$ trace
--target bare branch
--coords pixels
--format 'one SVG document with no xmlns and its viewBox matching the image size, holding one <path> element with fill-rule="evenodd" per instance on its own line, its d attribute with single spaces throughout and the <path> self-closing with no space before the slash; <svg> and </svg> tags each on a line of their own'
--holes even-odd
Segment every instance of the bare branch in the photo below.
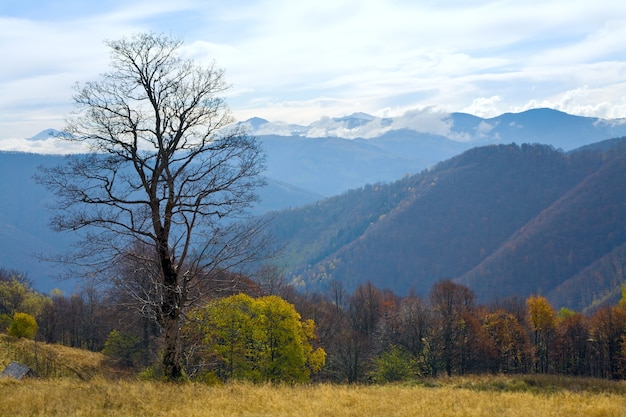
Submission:
<svg viewBox="0 0 626 417">
<path fill-rule="evenodd" d="M 213 66 L 203 67 L 177 56 L 182 41 L 155 34 L 140 34 L 127 39 L 106 42 L 111 49 L 111 71 L 103 74 L 101 80 L 77 86 L 75 95 L 76 113 L 69 118 L 67 130 L 73 135 L 66 140 L 85 142 L 93 152 L 87 155 L 68 156 L 65 165 L 40 171 L 38 181 L 52 190 L 58 198 L 53 225 L 56 230 L 82 233 L 83 240 L 72 261 L 89 269 L 91 273 L 102 273 L 107 265 L 124 262 L 142 266 L 133 269 L 150 284 L 139 286 L 131 280 L 119 279 L 109 271 L 110 282 L 127 290 L 131 298 L 143 303 L 143 310 L 157 318 L 165 333 L 165 360 L 173 378 L 180 370 L 176 343 L 181 321 L 190 302 L 189 292 L 192 288 L 197 299 L 203 287 L 201 278 L 229 268 L 240 268 L 262 252 L 258 243 L 259 229 L 249 223 L 236 223 L 256 200 L 255 189 L 263 184 L 264 155 L 257 140 L 232 125 L 233 119 L 221 94 L 229 88 L 223 79 L 224 71 Z"/>
</svg>

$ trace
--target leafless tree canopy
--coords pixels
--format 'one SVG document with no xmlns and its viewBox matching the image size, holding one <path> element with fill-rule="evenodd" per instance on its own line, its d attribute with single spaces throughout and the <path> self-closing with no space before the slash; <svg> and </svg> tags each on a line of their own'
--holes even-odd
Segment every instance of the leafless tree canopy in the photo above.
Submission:
<svg viewBox="0 0 626 417">
<path fill-rule="evenodd" d="M 92 150 L 88 155 L 69 156 L 65 165 L 42 171 L 38 180 L 55 192 L 58 198 L 53 225 L 59 231 L 79 231 L 85 239 L 72 261 L 99 270 L 133 255 L 152 265 L 146 268 L 159 299 L 145 299 L 155 305 L 155 314 L 161 326 L 174 337 L 182 316 L 181 311 L 189 300 L 190 283 L 201 274 L 238 265 L 254 256 L 259 246 L 251 244 L 259 228 L 238 222 L 256 199 L 255 189 L 263 184 L 264 155 L 257 141 L 235 125 L 221 94 L 228 89 L 221 70 L 212 65 L 205 67 L 180 57 L 182 42 L 162 35 L 140 34 L 128 39 L 107 42 L 111 52 L 111 70 L 101 76 L 101 80 L 76 87 L 76 112 L 68 120 L 69 140 L 84 142 Z M 153 249 L 149 252 L 132 250 L 138 247 Z"/>
</svg>

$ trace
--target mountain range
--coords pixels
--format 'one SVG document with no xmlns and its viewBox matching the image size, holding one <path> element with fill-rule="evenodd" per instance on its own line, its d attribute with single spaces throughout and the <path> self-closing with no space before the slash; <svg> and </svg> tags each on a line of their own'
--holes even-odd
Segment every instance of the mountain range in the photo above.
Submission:
<svg viewBox="0 0 626 417">
<path fill-rule="evenodd" d="M 336 118 L 325 118 L 306 126 L 273 123 L 257 117 L 242 123 L 261 140 L 268 154 L 268 177 L 281 179 L 299 187 L 328 197 L 368 184 L 394 181 L 406 175 L 411 175 L 471 148 L 490 144 L 537 143 L 545 144 L 567 151 L 602 140 L 626 135 L 626 119 L 612 120 L 575 116 L 551 109 L 534 109 L 519 113 L 509 113 L 486 119 L 463 113 L 442 114 L 425 111 L 409 112 L 397 118 L 380 118 L 362 113 Z"/>
<path fill-rule="evenodd" d="M 347 287 L 371 278 L 349 263 L 343 256 L 368 236 L 376 236 L 381 246 L 368 255 L 377 262 L 367 267 L 386 279 L 376 282 L 401 293 L 409 288 L 427 288 L 429 282 L 443 276 L 452 276 L 479 289 L 482 275 L 501 264 L 497 259 L 510 258 L 503 245 L 544 210 L 599 168 L 589 166 L 581 171 L 566 169 L 573 155 L 600 152 L 599 147 L 614 148 L 614 143 L 601 140 L 626 135 L 625 120 L 606 120 L 576 116 L 549 109 L 537 109 L 485 119 L 463 113 L 441 114 L 425 111 L 408 113 L 397 118 L 380 118 L 361 113 L 337 118 L 325 118 L 308 126 L 275 123 L 257 118 L 242 122 L 266 149 L 268 186 L 260 192 L 262 201 L 253 211 L 258 215 L 271 211 L 275 217 L 275 231 L 286 248 L 281 261 L 288 276 L 296 281 L 322 282 L 320 268 L 331 278 L 345 279 Z M 39 262 L 33 254 L 66 249 L 72 242 L 72 236 L 51 232 L 47 226 L 49 215 L 45 206 L 54 201 L 51 195 L 32 181 L 38 165 L 62 164 L 62 156 L 0 151 L 0 266 L 27 272 L 38 289 L 45 291 L 65 284 L 53 281 L 49 264 Z M 395 237 L 395 224 L 408 235 L 429 236 L 431 252 L 444 251 L 456 254 L 462 262 L 458 264 L 445 260 L 440 264 L 420 261 L 412 265 L 393 259 L 376 258 L 375 253 L 387 253 L 389 249 L 407 258 L 424 259 L 422 255 L 406 250 L 412 243 Z M 490 150 L 511 148 L 513 142 L 546 144 L 546 148 L 522 146 L 510 154 L 536 152 L 553 155 L 542 165 L 532 165 L 537 161 L 518 159 L 502 162 Z M 612 263 L 599 257 L 595 268 L 591 262 L 566 284 L 579 289 L 598 268 L 608 270 Z M 409 222 L 418 219 L 433 223 L 432 212 L 449 227 L 412 230 Z M 476 224 L 463 226 L 464 213 L 468 207 L 482 214 L 481 221 L 492 225 L 485 230 Z M 44 131 L 30 139 L 39 143 L 50 139 L 55 132 Z M 429 203 L 410 216 L 402 217 L 417 201 Z M 526 179 L 535 186 L 501 182 L 510 177 Z M 297 218 L 304 213 L 309 213 L 310 227 L 304 229 Z M 517 167 L 515 171 L 498 171 L 490 164 Z M 430 183 L 436 184 L 426 200 L 420 197 Z M 535 193 L 543 197 L 531 204 L 527 196 Z M 539 187 L 556 181 L 560 185 L 546 190 Z M 476 184 L 491 184 L 494 188 L 476 189 Z M 454 235 L 454 230 L 465 233 L 463 238 Z M 401 268 L 419 268 L 407 272 Z M 494 200 L 484 196 L 501 196 Z M 342 260 L 336 266 L 332 259 Z"/>
</svg>

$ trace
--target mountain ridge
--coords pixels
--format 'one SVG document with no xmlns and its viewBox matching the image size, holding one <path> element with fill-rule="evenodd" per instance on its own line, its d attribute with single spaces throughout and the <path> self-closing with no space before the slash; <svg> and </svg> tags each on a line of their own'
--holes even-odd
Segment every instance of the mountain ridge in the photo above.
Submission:
<svg viewBox="0 0 626 417">
<path fill-rule="evenodd" d="M 273 122 L 256 117 L 237 123 L 250 129 L 250 133 L 259 136 L 271 135 L 288 136 L 299 136 L 312 138 L 333 137 L 348 139 L 371 139 L 392 131 L 405 129 L 417 133 L 426 133 L 444 136 L 459 142 L 471 142 L 484 145 L 484 141 L 504 140 L 508 143 L 515 141 L 510 135 L 518 136 L 521 134 L 527 136 L 524 142 L 533 143 L 535 134 L 539 143 L 551 144 L 556 147 L 561 147 L 544 138 L 547 130 L 554 139 L 554 132 L 559 132 L 559 136 L 563 136 L 563 124 L 571 125 L 570 131 L 574 136 L 590 143 L 595 141 L 624 135 L 626 131 L 626 118 L 618 119 L 604 119 L 593 117 L 572 115 L 552 108 L 534 108 L 517 113 L 507 112 L 497 116 L 484 118 L 467 113 L 457 112 L 447 113 L 428 110 L 412 110 L 396 117 L 379 117 L 360 112 L 340 117 L 325 117 L 315 121 L 308 125 L 291 124 L 284 122 Z M 565 151 L 582 146 L 575 143 L 563 142 Z"/>
<path fill-rule="evenodd" d="M 586 291 L 565 282 L 605 257 L 626 241 L 626 205 L 623 189 L 626 178 L 626 153 L 618 147 L 613 156 L 599 151 L 590 151 L 565 153 L 545 145 L 492 145 L 469 150 L 426 171 L 393 183 L 364 188 L 285 214 L 286 220 L 277 215 L 274 231 L 283 238 L 282 244 L 290 248 L 283 260 L 289 278 L 296 284 L 323 290 L 331 280 L 339 280 L 348 291 L 367 281 L 400 294 L 412 291 L 425 295 L 433 283 L 440 279 L 451 278 L 472 288 L 482 301 L 509 296 L 527 296 L 533 293 L 543 294 L 569 308 L 581 310 L 599 300 L 590 291 L 604 294 L 615 292 L 615 287 L 624 277 L 603 277 L 608 284 L 589 285 L 595 271 L 586 271 Z M 376 211 L 371 201 L 369 211 L 359 209 L 361 201 L 375 200 L 382 194 L 396 195 L 387 208 Z M 311 236 L 306 224 L 313 224 L 318 230 L 316 240 L 303 244 L 297 236 Z M 368 223 L 347 239 L 345 230 L 357 230 L 357 219 L 363 219 Z M 530 244 L 523 244 L 530 230 L 539 237 Z M 332 221 L 324 221 L 324 211 L 331 213 Z M 338 212 L 345 219 L 337 221 Z M 292 224 L 288 229 L 283 229 L 284 224 Z"/>
<path fill-rule="evenodd" d="M 324 119 L 309 129 L 301 125 L 291 133 L 285 133 L 283 124 L 274 135 L 269 128 L 252 130 L 251 134 L 257 135 L 268 151 L 269 159 L 269 176 L 277 178 L 287 178 L 296 185 L 316 192 L 325 196 L 331 196 L 371 183 L 395 181 L 405 175 L 411 175 L 477 146 L 508 143 L 540 143 L 568 151 L 603 140 L 626 135 L 626 119 L 608 120 L 570 115 L 553 109 L 534 109 L 519 113 L 506 113 L 497 117 L 486 119 L 462 113 L 440 114 L 425 112 L 408 113 L 398 118 L 378 118 L 371 116 L 371 120 L 363 125 L 364 116 Z"/>
</svg>

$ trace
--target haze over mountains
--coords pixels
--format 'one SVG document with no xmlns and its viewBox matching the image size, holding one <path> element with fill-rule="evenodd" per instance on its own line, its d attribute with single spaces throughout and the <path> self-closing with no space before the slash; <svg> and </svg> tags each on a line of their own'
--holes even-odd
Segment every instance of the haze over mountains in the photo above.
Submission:
<svg viewBox="0 0 626 417">
<path fill-rule="evenodd" d="M 432 113 L 418 112 L 399 118 L 378 118 L 363 114 L 319 121 L 309 126 L 296 126 L 254 119 L 244 122 L 263 144 L 268 154 L 268 187 L 260 192 L 263 202 L 254 209 L 256 213 L 289 209 L 275 214 L 274 231 L 288 249 L 281 260 L 287 276 L 312 288 L 323 289 L 324 283 L 337 278 L 349 288 L 367 280 L 402 294 L 412 288 L 422 293 L 441 277 L 453 277 L 475 289 L 481 298 L 541 292 L 572 308 L 581 309 L 610 296 L 622 278 L 617 272 L 623 263 L 626 223 L 624 153 L 619 140 L 601 143 L 609 152 L 597 152 L 598 144 L 582 152 L 563 152 L 626 134 L 625 120 L 610 121 L 574 116 L 548 109 L 540 109 L 488 119 L 457 113 L 435 118 Z M 38 289 L 45 291 L 61 285 L 51 280 L 50 265 L 38 262 L 31 254 L 62 249 L 71 243 L 71 237 L 48 230 L 45 203 L 53 201 L 48 193 L 31 180 L 38 164 L 62 164 L 62 157 L 4 152 L 0 154 L 0 267 L 15 268 L 28 273 Z M 542 143 L 550 146 L 507 146 L 511 143 Z M 30 139 L 47 141 L 49 131 Z"/>
</svg>

